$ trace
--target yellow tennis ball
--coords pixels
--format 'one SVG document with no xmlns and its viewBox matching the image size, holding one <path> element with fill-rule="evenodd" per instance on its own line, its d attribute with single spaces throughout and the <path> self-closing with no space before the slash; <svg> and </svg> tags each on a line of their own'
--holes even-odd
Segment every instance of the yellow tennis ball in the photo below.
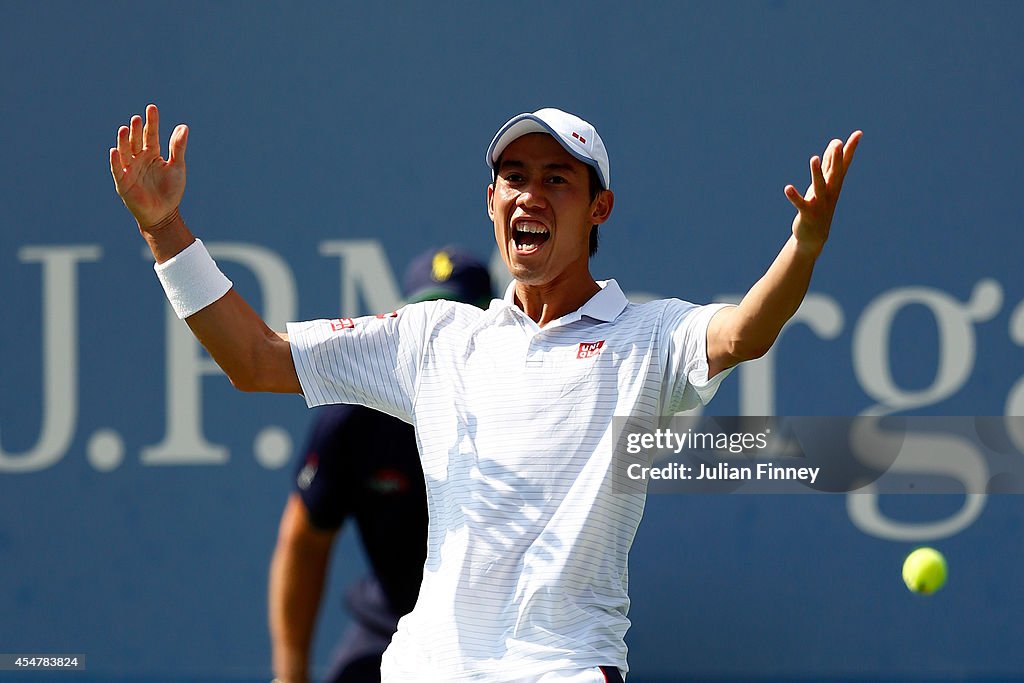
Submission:
<svg viewBox="0 0 1024 683">
<path fill-rule="evenodd" d="M 947 576 L 947 564 L 943 555 L 935 549 L 928 547 L 921 547 L 910 553 L 906 558 L 903 565 L 902 574 L 904 582 L 913 593 L 930 594 L 940 589 L 945 583 Z"/>
</svg>

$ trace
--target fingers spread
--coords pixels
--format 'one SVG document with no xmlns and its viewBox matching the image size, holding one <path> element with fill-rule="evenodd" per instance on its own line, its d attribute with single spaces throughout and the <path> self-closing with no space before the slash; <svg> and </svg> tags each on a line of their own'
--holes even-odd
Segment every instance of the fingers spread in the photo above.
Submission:
<svg viewBox="0 0 1024 683">
<path fill-rule="evenodd" d="M 862 132 L 858 130 L 851 134 L 845 144 L 840 139 L 833 139 L 828 145 L 822 157 L 813 156 L 810 160 L 811 183 L 802 197 L 793 185 L 787 185 L 784 191 L 787 198 L 799 212 L 812 211 L 832 211 L 839 196 L 845 175 L 852 161 L 854 153 L 862 137 Z"/>
<path fill-rule="evenodd" d="M 812 186 L 814 192 L 814 196 L 821 198 L 826 197 L 826 185 L 824 177 L 822 173 L 821 164 L 821 159 L 817 156 L 813 156 L 810 161 L 810 167 Z"/>
<path fill-rule="evenodd" d="M 169 162 L 172 164 L 179 164 L 184 165 L 185 153 L 187 144 L 188 132 L 188 126 L 181 124 L 174 129 L 169 144 Z"/>
<path fill-rule="evenodd" d="M 117 148 L 110 148 L 109 153 L 110 167 L 111 173 L 115 183 L 116 187 L 123 173 L 123 167 L 121 161 L 120 155 Z"/>
<path fill-rule="evenodd" d="M 140 154 L 143 148 L 143 129 L 142 120 L 139 115 L 135 115 L 130 119 L 129 130 L 129 145 L 131 154 L 136 155 Z"/>
<path fill-rule="evenodd" d="M 797 189 L 792 185 L 788 185 L 784 188 L 784 192 L 787 198 L 797 210 L 802 212 L 807 206 L 807 202 Z"/>
<path fill-rule="evenodd" d="M 146 122 L 144 130 L 144 148 L 152 151 L 158 156 L 160 152 L 159 127 L 159 114 L 158 109 L 155 104 L 151 104 L 146 107 Z"/>
<path fill-rule="evenodd" d="M 862 131 L 858 130 L 851 134 L 847 141 L 843 151 L 844 165 L 844 171 L 849 168 L 850 164 L 852 163 L 853 157 L 863 135 Z"/>
<path fill-rule="evenodd" d="M 118 129 L 117 136 L 117 149 L 123 166 L 127 165 L 132 159 L 132 154 L 130 140 L 130 134 L 128 126 L 122 126 Z"/>
<path fill-rule="evenodd" d="M 844 169 L 842 158 L 843 154 L 843 144 L 841 140 L 835 139 L 830 142 L 825 154 L 825 162 L 823 169 L 826 180 L 831 182 L 833 178 L 838 177 L 841 181 L 842 173 Z"/>
</svg>

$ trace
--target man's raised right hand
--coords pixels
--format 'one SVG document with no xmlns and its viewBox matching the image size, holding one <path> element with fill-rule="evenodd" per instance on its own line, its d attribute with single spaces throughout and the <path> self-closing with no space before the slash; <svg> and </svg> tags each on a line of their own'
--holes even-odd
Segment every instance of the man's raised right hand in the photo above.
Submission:
<svg viewBox="0 0 1024 683">
<path fill-rule="evenodd" d="M 128 126 L 121 126 L 117 132 L 117 146 L 109 150 L 111 172 L 116 190 L 144 233 L 160 227 L 175 215 L 184 192 L 186 176 L 185 162 L 188 128 L 184 123 L 175 128 L 169 141 L 169 159 L 165 160 L 161 155 L 159 136 L 159 113 L 155 104 L 146 106 L 145 127 L 139 114 L 132 117 Z"/>
</svg>

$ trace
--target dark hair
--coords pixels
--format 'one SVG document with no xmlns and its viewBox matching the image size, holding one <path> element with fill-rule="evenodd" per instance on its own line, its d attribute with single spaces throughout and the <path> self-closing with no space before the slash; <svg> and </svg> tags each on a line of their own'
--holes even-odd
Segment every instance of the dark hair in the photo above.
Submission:
<svg viewBox="0 0 1024 683">
<path fill-rule="evenodd" d="M 585 164 L 588 171 L 588 186 L 591 204 L 595 200 L 604 189 L 599 176 L 595 167 L 589 164 Z M 589 237 L 589 256 L 592 257 L 597 253 L 599 245 L 598 225 L 592 225 Z M 496 179 L 497 171 L 501 167 L 502 157 L 500 154 L 494 166 L 494 173 Z"/>
<path fill-rule="evenodd" d="M 588 164 L 589 191 L 591 203 L 597 198 L 603 189 L 599 176 L 595 168 Z M 599 245 L 598 225 L 592 225 L 589 237 L 589 256 L 592 257 L 597 253 Z"/>
</svg>

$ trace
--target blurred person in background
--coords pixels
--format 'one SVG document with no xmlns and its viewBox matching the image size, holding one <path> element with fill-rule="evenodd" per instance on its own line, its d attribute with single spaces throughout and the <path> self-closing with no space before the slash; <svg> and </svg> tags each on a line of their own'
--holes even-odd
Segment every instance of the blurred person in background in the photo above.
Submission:
<svg viewBox="0 0 1024 683">
<path fill-rule="evenodd" d="M 379 683 L 381 658 L 402 616 L 411 611 L 418 596 L 426 554 L 427 508 L 424 480 L 413 426 L 381 412 L 357 405 L 332 405 L 318 409 L 303 452 L 296 464 L 294 486 L 282 515 L 278 539 L 270 567 L 268 610 L 275 680 L 284 683 L 304 683 L 311 679 L 310 652 L 331 553 L 341 527 L 348 518 L 356 523 L 371 573 L 347 588 L 345 598 L 351 621 L 334 650 L 326 681 L 330 683 Z M 426 251 L 409 264 L 402 287 L 408 303 L 446 298 L 487 308 L 493 293 L 486 266 L 460 247 L 452 246 Z"/>
</svg>

